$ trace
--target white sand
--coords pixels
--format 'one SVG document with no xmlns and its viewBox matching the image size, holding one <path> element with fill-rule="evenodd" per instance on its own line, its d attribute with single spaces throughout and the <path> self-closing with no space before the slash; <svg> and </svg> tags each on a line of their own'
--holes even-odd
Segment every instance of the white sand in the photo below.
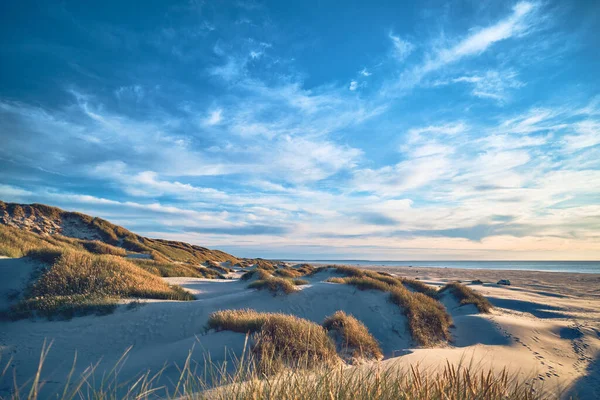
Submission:
<svg viewBox="0 0 600 400">
<path fill-rule="evenodd" d="M 497 370 L 506 368 L 511 372 L 538 379 L 550 392 L 566 389 L 577 391 L 582 399 L 600 397 L 599 371 L 600 339 L 600 299 L 588 296 L 569 296 L 521 287 L 501 287 L 494 285 L 472 285 L 474 289 L 489 297 L 496 307 L 490 315 L 478 314 L 473 306 L 460 307 L 451 295 L 442 299 L 455 321 L 454 342 L 442 348 L 428 349 L 415 348 L 406 327 L 406 320 L 398 307 L 388 302 L 386 294 L 374 291 L 361 292 L 350 286 L 327 283 L 328 271 L 309 278 L 311 284 L 300 287 L 300 292 L 285 296 L 274 296 L 267 292 L 246 289 L 247 283 L 236 280 L 213 280 L 190 278 L 167 278 L 168 282 L 179 284 L 194 293 L 198 300 L 191 302 L 151 301 L 135 309 L 121 307 L 113 314 L 101 317 L 91 316 L 65 321 L 28 320 L 13 322 L 0 322 L 0 351 L 3 361 L 13 357 L 17 381 L 22 382 L 31 377 L 37 366 L 40 349 L 45 339 L 53 341 L 53 347 L 47 359 L 44 376 L 48 381 L 44 390 L 49 394 L 59 389 L 71 365 L 76 350 L 78 355 L 78 366 L 83 368 L 102 359 L 99 370 L 110 368 L 127 348 L 133 345 L 127 361 L 120 372 L 121 379 L 129 379 L 148 369 L 157 371 L 166 363 L 182 364 L 193 347 L 193 359 L 202 364 L 206 352 L 217 362 L 224 360 L 227 352 L 240 354 L 246 335 L 227 332 L 203 332 L 210 312 L 228 308 L 251 308 L 261 311 L 290 313 L 321 323 L 325 317 L 341 309 L 363 321 L 380 343 L 386 357 L 383 363 L 402 367 L 417 363 L 424 367 L 435 368 L 445 365 L 446 359 L 452 363 L 470 363 Z M 1 293 L 20 289 L 33 267 L 22 260 L 0 259 Z M 177 369 L 171 365 L 164 373 L 162 383 L 177 379 Z M 13 384 L 5 381 L 0 384 L 1 397 Z M 429 276 L 431 283 L 442 282 L 448 278 Z"/>
</svg>

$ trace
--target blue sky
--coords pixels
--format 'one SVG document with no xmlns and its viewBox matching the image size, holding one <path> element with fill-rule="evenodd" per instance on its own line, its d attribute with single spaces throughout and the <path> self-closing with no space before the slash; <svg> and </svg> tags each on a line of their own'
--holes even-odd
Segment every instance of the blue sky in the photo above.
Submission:
<svg viewBox="0 0 600 400">
<path fill-rule="evenodd" d="M 471 259 L 600 259 L 600 8 L 599 2 L 455 2 L 427 1 L 414 4 L 395 2 L 260 2 L 145 2 L 143 8 L 132 2 L 11 2 L 0 4 L 0 200 L 45 203 L 100 216 L 145 235 L 180 240 L 221 249 L 242 256 L 392 260 Z"/>
</svg>

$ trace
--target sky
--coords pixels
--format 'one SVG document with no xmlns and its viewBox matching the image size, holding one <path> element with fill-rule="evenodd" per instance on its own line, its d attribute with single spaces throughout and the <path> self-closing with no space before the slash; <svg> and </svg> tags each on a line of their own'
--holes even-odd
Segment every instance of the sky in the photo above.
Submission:
<svg viewBox="0 0 600 400">
<path fill-rule="evenodd" d="M 178 240 L 228 251 L 238 256 L 295 259 L 442 260 L 599 260 L 600 252 L 600 1 L 419 1 L 235 1 L 144 2 L 6 1 L 0 2 L 0 199 L 11 202 L 48 204 L 101 217 L 146 236 Z"/>
</svg>

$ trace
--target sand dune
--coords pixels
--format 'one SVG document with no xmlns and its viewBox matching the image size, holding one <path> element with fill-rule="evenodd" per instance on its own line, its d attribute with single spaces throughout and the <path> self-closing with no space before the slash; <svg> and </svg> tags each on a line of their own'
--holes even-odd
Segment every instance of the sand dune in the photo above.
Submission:
<svg viewBox="0 0 600 400">
<path fill-rule="evenodd" d="M 246 335 L 229 332 L 205 332 L 205 325 L 211 312 L 221 309 L 251 308 L 262 311 L 290 313 L 319 323 L 338 310 L 344 310 L 362 321 L 380 343 L 385 356 L 383 364 L 400 368 L 413 364 L 432 369 L 451 363 L 469 363 L 498 371 L 505 368 L 524 377 L 537 380 L 550 392 L 569 394 L 576 393 L 583 399 L 600 397 L 598 358 L 600 354 L 600 300 L 587 291 L 554 291 L 546 284 L 543 289 L 529 285 L 504 287 L 493 284 L 469 285 L 490 300 L 495 307 L 491 314 L 480 314 L 473 305 L 461 306 L 451 294 L 447 293 L 440 299 L 454 319 L 453 342 L 438 348 L 417 348 L 406 328 L 406 318 L 396 306 L 388 302 L 385 293 L 369 290 L 359 292 L 355 287 L 325 282 L 331 272 L 320 272 L 309 278 L 310 283 L 295 293 L 285 296 L 273 296 L 270 292 L 247 289 L 247 282 L 237 280 L 214 280 L 194 278 L 165 278 L 171 283 L 177 283 L 194 294 L 198 300 L 192 302 L 148 301 L 138 307 L 121 306 L 114 314 L 100 317 L 90 316 L 64 321 L 28 320 L 0 323 L 0 350 L 4 361 L 12 356 L 17 380 L 23 382 L 31 376 L 37 367 L 39 353 L 45 340 L 54 342 L 45 367 L 47 383 L 44 390 L 49 393 L 59 389 L 70 368 L 76 350 L 80 369 L 101 360 L 99 371 L 112 366 L 129 346 L 133 346 L 119 375 L 124 379 L 132 378 L 142 370 L 159 370 L 166 363 L 170 364 L 163 376 L 164 383 L 176 379 L 178 372 L 175 364 L 181 365 L 192 348 L 192 358 L 201 364 L 207 353 L 216 362 L 222 361 L 232 354 L 241 354 Z M 0 272 L 12 278 L 1 281 L 0 291 L 4 294 L 21 289 L 33 266 L 22 259 L 0 259 Z M 428 272 L 426 282 L 439 285 L 451 278 Z M 461 279 L 471 279 L 482 275 L 469 270 Z M 6 394 L 12 383 L 3 381 L 0 394 Z M 509 272 L 503 271 L 503 275 L 513 280 Z M 457 278 L 462 271 L 451 271 Z"/>
</svg>

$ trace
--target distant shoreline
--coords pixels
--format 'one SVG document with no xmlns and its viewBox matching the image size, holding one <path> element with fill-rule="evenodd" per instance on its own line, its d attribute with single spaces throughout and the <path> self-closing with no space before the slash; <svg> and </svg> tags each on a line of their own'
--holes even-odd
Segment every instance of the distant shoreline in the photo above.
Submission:
<svg viewBox="0 0 600 400">
<path fill-rule="evenodd" d="M 305 263 L 319 265 L 347 265 L 363 267 L 404 268 L 451 269 L 492 271 L 523 271 L 557 273 L 600 274 L 600 261 L 471 261 L 381 261 L 359 260 L 298 260 L 286 259 L 278 261 L 290 263 Z"/>
</svg>

